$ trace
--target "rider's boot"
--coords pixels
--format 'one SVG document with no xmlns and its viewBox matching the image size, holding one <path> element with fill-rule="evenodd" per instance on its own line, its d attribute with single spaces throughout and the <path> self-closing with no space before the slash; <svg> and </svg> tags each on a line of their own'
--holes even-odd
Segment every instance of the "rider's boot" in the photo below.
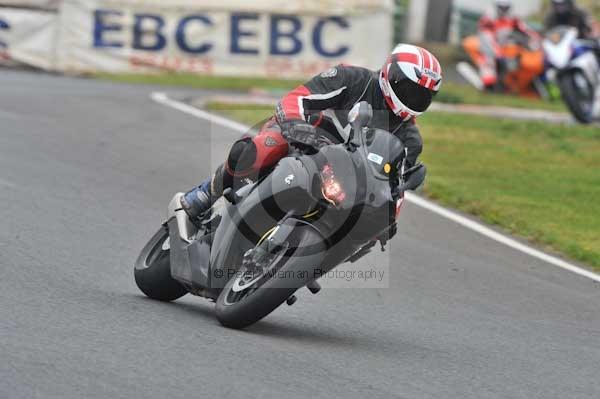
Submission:
<svg viewBox="0 0 600 399">
<path fill-rule="evenodd" d="M 207 179 L 198 186 L 184 194 L 180 200 L 181 206 L 188 216 L 192 223 L 198 228 L 203 217 L 210 209 L 216 200 L 221 197 L 223 193 L 224 185 L 230 185 L 225 166 L 221 165 L 217 169 L 213 176 Z"/>
<path fill-rule="evenodd" d="M 483 85 L 484 89 L 491 91 L 495 88 L 498 82 L 497 71 L 496 73 L 495 65 L 491 64 L 482 64 L 479 69 L 481 81 Z"/>
<path fill-rule="evenodd" d="M 181 206 L 188 216 L 191 222 L 198 227 L 203 215 L 211 208 L 216 198 L 213 200 L 214 196 L 212 195 L 210 186 L 211 186 L 212 177 L 206 180 L 198 186 L 184 194 L 181 198 Z"/>
</svg>

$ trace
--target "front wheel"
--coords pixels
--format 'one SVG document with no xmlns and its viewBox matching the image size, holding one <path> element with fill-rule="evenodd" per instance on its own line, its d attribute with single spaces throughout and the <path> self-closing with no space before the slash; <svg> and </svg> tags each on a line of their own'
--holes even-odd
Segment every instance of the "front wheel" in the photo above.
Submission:
<svg viewBox="0 0 600 399">
<path fill-rule="evenodd" d="M 561 94 L 567 106 L 575 118 L 581 123 L 588 124 L 593 121 L 592 113 L 595 95 L 593 86 L 581 70 L 574 70 L 560 76 L 558 82 L 561 90 Z"/>
<path fill-rule="evenodd" d="M 173 301 L 187 294 L 187 290 L 182 285 L 172 278 L 170 268 L 170 259 L 169 236 L 166 226 L 162 226 L 154 235 L 142 250 L 135 264 L 134 273 L 135 281 L 138 287 L 144 294 L 153 299 L 164 301 Z"/>
<path fill-rule="evenodd" d="M 314 279 L 323 259 L 326 248 L 322 238 L 318 232 L 308 225 L 299 225 L 293 229 L 284 241 L 277 240 L 276 234 L 277 230 L 270 234 L 264 241 L 260 242 L 244 256 L 244 263 L 234 276 L 230 279 L 220 294 L 216 302 L 216 316 L 220 323 L 226 327 L 240 329 L 255 323 L 268 315 L 290 297 L 295 291 L 304 286 Z"/>
</svg>

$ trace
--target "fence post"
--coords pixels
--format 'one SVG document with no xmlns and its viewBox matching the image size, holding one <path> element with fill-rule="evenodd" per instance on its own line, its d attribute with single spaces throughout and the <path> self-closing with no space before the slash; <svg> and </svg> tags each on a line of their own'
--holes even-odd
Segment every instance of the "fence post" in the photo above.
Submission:
<svg viewBox="0 0 600 399">
<path fill-rule="evenodd" d="M 407 38 L 409 42 L 416 43 L 423 42 L 425 38 L 425 34 L 428 10 L 430 0 L 422 0 L 416 1 L 411 1 L 408 9 L 407 22 L 408 22 L 407 29 Z"/>
</svg>

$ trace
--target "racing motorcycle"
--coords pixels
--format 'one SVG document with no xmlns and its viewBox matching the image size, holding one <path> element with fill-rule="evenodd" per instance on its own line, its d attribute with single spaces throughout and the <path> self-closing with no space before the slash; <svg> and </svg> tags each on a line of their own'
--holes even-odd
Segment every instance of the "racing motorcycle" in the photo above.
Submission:
<svg viewBox="0 0 600 399">
<path fill-rule="evenodd" d="M 547 63 L 550 68 L 547 73 L 550 80 L 555 80 L 560 89 L 562 98 L 573 115 L 579 122 L 588 124 L 594 121 L 600 113 L 600 66 L 591 43 L 578 39 L 578 32 L 576 28 L 563 26 L 555 28 L 548 32 L 543 42 L 543 46 Z"/>
<path fill-rule="evenodd" d="M 406 171 L 404 146 L 399 139 L 387 131 L 367 127 L 374 113 L 368 103 L 360 102 L 349 113 L 349 127 L 328 138 L 329 145 L 298 145 L 267 174 L 235 190 L 225 190 L 220 208 L 217 202 L 200 223 L 192 224 L 180 205 L 181 193 L 176 194 L 169 204 L 167 220 L 146 244 L 135 263 L 134 274 L 138 288 L 150 298 L 165 301 L 173 301 L 189 293 L 215 301 L 216 318 L 226 327 L 243 328 L 259 321 L 285 302 L 291 306 L 296 300 L 295 292 L 306 286 L 314 295 L 321 289 L 318 279 L 343 262 L 354 262 L 369 253 L 379 242 L 382 249 L 396 231 L 396 221 L 405 191 L 416 189 L 424 181 L 426 170 L 421 164 Z M 320 143 L 319 136 L 331 133 L 315 130 L 311 143 Z"/>
</svg>

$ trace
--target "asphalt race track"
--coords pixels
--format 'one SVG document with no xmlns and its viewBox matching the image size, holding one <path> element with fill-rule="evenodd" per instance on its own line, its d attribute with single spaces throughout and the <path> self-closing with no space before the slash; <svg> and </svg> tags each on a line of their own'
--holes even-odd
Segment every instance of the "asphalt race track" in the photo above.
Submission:
<svg viewBox="0 0 600 399">
<path fill-rule="evenodd" d="M 210 301 L 189 296 L 169 305 L 147 299 L 136 289 L 131 266 L 141 247 L 163 220 L 167 204 L 174 192 L 184 190 L 201 180 L 223 156 L 227 146 L 238 134 L 152 102 L 148 96 L 158 88 L 4 71 L 0 75 L 0 334 L 0 398 L 360 398 L 453 398 L 600 399 L 600 287 L 597 283 L 521 254 L 408 203 L 389 258 L 378 252 L 368 260 L 375 266 L 391 258 L 389 289 L 326 289 L 315 297 L 303 289 L 295 306 L 283 307 L 247 331 L 230 331 L 217 324 Z M 173 88 L 168 94 L 181 98 L 193 93 Z M 205 144 L 211 131 L 212 145 Z"/>
</svg>

